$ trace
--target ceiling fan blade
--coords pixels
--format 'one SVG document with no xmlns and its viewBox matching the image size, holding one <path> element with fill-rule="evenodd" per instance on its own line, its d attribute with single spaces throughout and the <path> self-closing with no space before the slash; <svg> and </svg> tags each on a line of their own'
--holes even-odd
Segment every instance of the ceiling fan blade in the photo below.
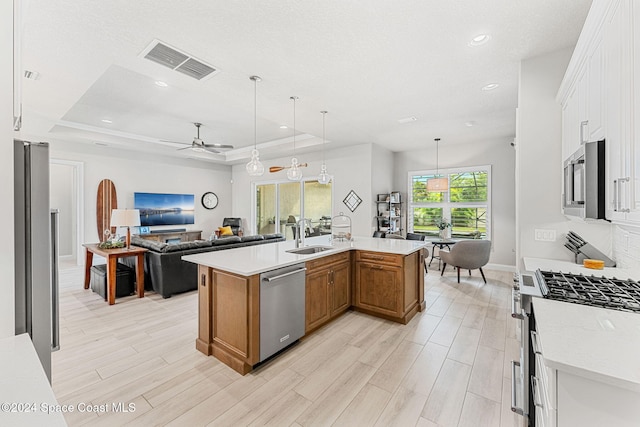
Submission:
<svg viewBox="0 0 640 427">
<path fill-rule="evenodd" d="M 218 143 L 213 144 L 209 144 L 203 143 L 202 145 L 205 147 L 221 149 L 233 149 L 234 147 L 233 145 L 221 144 L 216 144 Z"/>
<path fill-rule="evenodd" d="M 164 140 L 159 140 L 162 142 L 177 144 L 184 145 L 191 145 L 191 143 L 180 142 L 176 141 Z"/>
<path fill-rule="evenodd" d="M 188 146 L 186 147 L 185 147 L 177 149 L 177 151 L 185 150 L 193 148 L 192 146 Z"/>
</svg>

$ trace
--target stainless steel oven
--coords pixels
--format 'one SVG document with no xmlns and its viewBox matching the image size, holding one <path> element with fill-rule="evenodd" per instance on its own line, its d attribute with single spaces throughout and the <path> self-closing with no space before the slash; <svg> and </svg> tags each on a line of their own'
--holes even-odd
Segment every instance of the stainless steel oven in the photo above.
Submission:
<svg viewBox="0 0 640 427">
<path fill-rule="evenodd" d="M 606 184 L 605 167 L 605 140 L 583 144 L 577 151 L 564 161 L 563 186 L 563 212 L 567 215 L 593 219 L 605 219 L 606 210 L 605 191 Z"/>
<path fill-rule="evenodd" d="M 523 426 L 535 427 L 535 408 L 531 386 L 531 379 L 535 374 L 535 356 L 533 347 L 531 343 L 532 331 L 535 335 L 535 318 L 533 310 L 532 298 L 543 296 L 534 273 L 520 273 L 514 280 L 514 287 L 512 291 L 512 303 L 511 316 L 518 321 L 516 329 L 519 333 L 520 339 L 520 352 L 519 359 L 511 361 L 512 376 L 511 399 L 511 410 L 523 416 Z"/>
</svg>

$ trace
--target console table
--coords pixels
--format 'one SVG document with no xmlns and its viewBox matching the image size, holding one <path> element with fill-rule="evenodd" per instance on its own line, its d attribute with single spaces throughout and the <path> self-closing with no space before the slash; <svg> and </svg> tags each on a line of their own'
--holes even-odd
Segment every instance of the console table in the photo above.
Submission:
<svg viewBox="0 0 640 427">
<path fill-rule="evenodd" d="M 197 230 L 195 231 L 178 231 L 170 232 L 172 231 L 146 234 L 139 234 L 138 237 L 144 239 L 165 243 L 179 239 L 180 242 L 186 242 L 190 241 L 201 240 L 201 230 Z"/>
<path fill-rule="evenodd" d="M 98 244 L 82 244 L 85 248 L 85 272 L 84 289 L 89 289 L 91 268 L 94 254 L 104 257 L 107 261 L 107 271 L 106 275 L 107 285 L 108 301 L 109 305 L 115 304 L 116 276 L 117 259 L 132 256 L 137 256 L 136 269 L 136 279 L 137 293 L 139 298 L 144 297 L 144 254 L 148 249 L 132 246 L 128 248 L 101 249 Z"/>
</svg>

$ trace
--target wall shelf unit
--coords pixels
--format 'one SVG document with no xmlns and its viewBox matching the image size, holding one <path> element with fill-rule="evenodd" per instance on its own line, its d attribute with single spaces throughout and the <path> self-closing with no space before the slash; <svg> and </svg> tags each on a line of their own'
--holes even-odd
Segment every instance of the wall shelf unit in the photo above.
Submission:
<svg viewBox="0 0 640 427">
<path fill-rule="evenodd" d="M 388 234 L 397 234 L 401 235 L 403 230 L 402 223 L 402 204 L 400 192 L 392 192 L 390 193 L 378 194 L 375 202 L 377 211 L 376 215 L 377 229 L 379 231 L 383 231 Z"/>
</svg>

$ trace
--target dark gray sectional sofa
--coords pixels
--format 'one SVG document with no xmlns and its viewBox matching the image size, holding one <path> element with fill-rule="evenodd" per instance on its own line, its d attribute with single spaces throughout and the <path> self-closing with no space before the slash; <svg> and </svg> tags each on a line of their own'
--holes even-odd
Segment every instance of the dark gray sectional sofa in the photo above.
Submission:
<svg viewBox="0 0 640 427">
<path fill-rule="evenodd" d="M 131 241 L 132 245 L 149 249 L 145 254 L 145 288 L 156 292 L 167 298 L 174 294 L 197 289 L 197 265 L 193 263 L 182 261 L 181 256 L 247 246 L 277 242 L 286 240 L 282 234 L 278 234 L 246 236 L 235 236 L 223 237 L 216 240 L 187 242 L 176 244 L 169 244 L 143 239 L 137 236 L 132 236 Z M 135 257 L 120 258 L 120 261 L 129 266 L 135 268 Z"/>
</svg>

